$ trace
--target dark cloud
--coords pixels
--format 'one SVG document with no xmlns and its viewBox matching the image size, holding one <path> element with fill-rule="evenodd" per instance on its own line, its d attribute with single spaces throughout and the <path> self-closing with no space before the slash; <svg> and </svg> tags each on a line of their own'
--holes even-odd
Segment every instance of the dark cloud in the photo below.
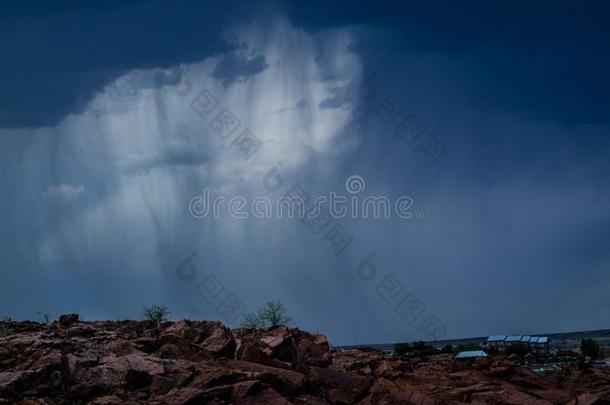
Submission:
<svg viewBox="0 0 610 405">
<path fill-rule="evenodd" d="M 363 28 L 366 33 L 354 43 L 354 50 L 374 62 L 380 41 L 397 59 L 402 55 L 442 54 L 454 60 L 453 68 L 462 73 L 459 78 L 477 98 L 482 108 L 509 109 L 539 119 L 557 119 L 567 123 L 606 122 L 610 116 L 610 101 L 605 89 L 610 87 L 610 32 L 604 19 L 610 5 L 594 1 L 583 8 L 571 2 L 499 3 L 476 1 L 460 4 L 447 1 L 406 5 L 395 1 L 382 1 L 373 7 L 363 2 L 310 2 L 306 8 L 294 2 L 278 1 L 276 6 L 287 13 L 293 23 L 312 31 L 348 26 Z M 11 101 L 0 106 L 0 127 L 28 127 L 51 125 L 69 113 L 80 112 L 94 94 L 113 78 L 135 68 L 169 67 L 225 53 L 213 75 L 228 84 L 265 70 L 267 63 L 261 55 L 249 59 L 229 51 L 235 48 L 220 37 L 228 21 L 250 15 L 258 4 L 235 2 L 218 7 L 209 3 L 187 2 L 171 5 L 158 1 L 146 2 L 132 1 L 83 7 L 70 1 L 51 5 L 38 1 L 34 6 L 4 5 L 0 17 L 0 47 L 3 51 L 3 61 L 0 65 L 0 96 Z M 328 106 L 342 104 L 338 98 L 327 101 Z"/>
<path fill-rule="evenodd" d="M 131 155 L 116 158 L 116 167 L 127 172 L 134 172 L 147 171 L 158 168 L 177 166 L 198 166 L 204 164 L 209 161 L 209 156 L 196 148 L 196 146 L 183 141 L 170 141 L 162 148 L 147 154 Z"/>
<path fill-rule="evenodd" d="M 0 307 L 16 318 L 33 318 L 37 312 L 81 311 L 88 317 L 138 317 L 141 305 L 166 301 L 175 317 L 219 318 L 214 305 L 205 304 L 194 288 L 211 273 L 253 310 L 268 299 L 284 299 L 299 327 L 322 329 L 337 344 L 422 339 L 414 324 L 404 323 L 378 292 L 379 281 L 391 273 L 446 325 L 452 338 L 497 333 L 531 333 L 600 328 L 610 314 L 604 299 L 609 280 L 610 178 L 608 127 L 608 30 L 601 2 L 583 6 L 565 2 L 374 3 L 317 2 L 280 4 L 290 19 L 275 32 L 262 23 L 254 30 L 273 45 L 292 45 L 293 36 L 305 37 L 321 49 L 317 56 L 305 51 L 294 82 L 290 63 L 281 63 L 303 51 L 295 46 L 275 64 L 281 89 L 271 88 L 276 115 L 262 115 L 254 108 L 261 95 L 236 85 L 230 93 L 245 97 L 234 104 L 215 90 L 219 104 L 234 111 L 244 127 L 261 129 L 262 150 L 245 166 L 235 165 L 233 140 L 222 141 L 209 125 L 219 108 L 205 120 L 189 108 L 189 98 L 202 90 L 194 75 L 188 98 L 157 90 L 148 109 L 155 115 L 137 113 L 138 89 L 174 86 L 183 77 L 181 64 L 214 56 L 219 61 L 213 76 L 227 85 L 263 71 L 268 62 L 244 45 L 229 45 L 219 36 L 227 21 L 271 21 L 268 11 L 212 4 L 143 2 L 38 6 L 34 11 L 10 10 L 2 14 L 0 84 L 0 126 L 45 126 L 83 108 L 92 94 L 115 76 L 130 70 L 126 86 L 118 89 L 100 120 L 91 114 L 59 128 L 2 131 L 0 138 L 0 216 Z M 411 196 L 425 217 L 407 222 L 342 219 L 341 223 L 355 238 L 345 256 L 334 256 L 322 238 L 297 221 L 233 221 L 229 218 L 194 220 L 184 207 L 204 187 L 249 195 L 266 190 L 259 183 L 265 172 L 258 159 L 280 168 L 285 192 L 296 183 L 315 196 L 344 190 L 345 179 L 354 173 L 364 177 L 370 195 Z M 449 152 L 435 165 L 429 165 L 419 145 L 406 143 L 396 129 L 407 118 L 441 141 Z M 353 270 L 373 250 L 379 278 L 368 284 L 358 280 Z M 197 249 L 198 280 L 189 284 L 176 276 L 176 267 Z M 336 31 L 351 41 L 348 68 L 327 34 Z M 328 134 L 310 121 L 334 124 L 349 121 L 339 133 Z M 298 164 L 290 153 L 272 154 L 282 141 L 298 149 Z M 324 85 L 327 97 L 318 105 L 310 105 Z M 391 98 L 398 106 L 390 115 L 381 105 Z"/>
<path fill-rule="evenodd" d="M 96 91 L 100 91 L 107 82 L 132 69 L 165 68 L 200 60 L 229 51 L 233 48 L 223 40 L 222 33 L 228 23 L 227 15 L 235 16 L 234 10 L 245 13 L 251 6 L 239 1 L 220 7 L 216 4 L 201 2 L 185 2 L 171 4 L 160 1 L 129 1 L 117 3 L 85 6 L 70 2 L 51 4 L 40 2 L 24 5 L 3 3 L 0 13 L 0 48 L 3 54 L 0 66 L 0 96 L 12 102 L 0 105 L 0 127 L 32 127 L 52 125 L 68 114 L 81 112 Z"/>
<path fill-rule="evenodd" d="M 269 66 L 266 62 L 264 55 L 257 55 L 253 57 L 249 57 L 241 53 L 231 52 L 222 56 L 212 73 L 212 77 L 222 82 L 225 86 L 229 86 L 234 83 L 247 81 L 249 77 L 256 75 L 267 69 Z"/>
<path fill-rule="evenodd" d="M 521 2 L 492 3 L 474 0 L 465 4 L 446 1 L 411 4 L 395 1 L 381 1 L 373 7 L 365 3 L 339 1 L 332 4 L 317 2 L 309 3 L 307 7 L 300 7 L 293 3 L 286 3 L 287 12 L 294 23 L 309 30 L 317 31 L 339 26 L 350 26 L 362 33 L 354 42 L 353 49 L 367 64 L 367 69 L 379 68 L 379 56 L 392 56 L 385 66 L 400 65 L 407 58 L 414 60 L 443 55 L 445 73 L 454 80 L 459 80 L 465 92 L 473 96 L 480 109 L 500 111 L 513 111 L 533 119 L 555 120 L 568 124 L 609 122 L 610 113 L 610 99 L 605 89 L 610 86 L 610 30 L 604 18 L 610 10 L 610 4 L 600 1 L 589 3 L 586 8 L 569 1 L 525 3 Z"/>
</svg>

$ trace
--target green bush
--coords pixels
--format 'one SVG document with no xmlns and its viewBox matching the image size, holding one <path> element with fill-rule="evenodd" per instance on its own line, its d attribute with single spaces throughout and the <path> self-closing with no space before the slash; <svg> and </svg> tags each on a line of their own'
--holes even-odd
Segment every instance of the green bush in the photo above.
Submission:
<svg viewBox="0 0 610 405">
<path fill-rule="evenodd" d="M 169 320 L 169 316 L 170 312 L 166 305 L 160 305 L 154 304 L 150 306 L 145 306 L 143 312 L 144 317 L 148 320 L 156 322 L 157 329 L 161 324 L 161 323 Z"/>
<path fill-rule="evenodd" d="M 583 356 L 586 356 L 592 359 L 597 359 L 600 355 L 600 347 L 598 343 L 593 339 L 581 339 L 581 347 L 580 349 Z"/>
<path fill-rule="evenodd" d="M 527 344 L 518 342 L 519 343 L 513 343 L 508 347 L 506 348 L 505 353 L 507 355 L 515 354 L 519 356 L 524 356 L 530 351 L 528 346 Z"/>
<path fill-rule="evenodd" d="M 453 353 L 454 349 L 453 345 L 449 344 L 447 345 L 445 345 L 442 350 L 443 353 Z"/>
<path fill-rule="evenodd" d="M 9 328 L 4 326 L 0 326 L 0 338 L 4 338 L 12 335 L 13 334 L 13 330 Z"/>
<path fill-rule="evenodd" d="M 413 350 L 416 351 L 421 352 L 426 351 L 426 350 L 428 347 L 424 341 L 414 341 L 413 344 Z"/>
<path fill-rule="evenodd" d="M 462 344 L 454 346 L 453 349 L 454 353 L 457 353 L 465 351 L 471 351 L 482 350 L 481 344 L 479 343 L 465 343 L 467 344 Z"/>
<path fill-rule="evenodd" d="M 401 357 L 405 356 L 409 353 L 412 352 L 411 346 L 407 343 L 398 343 L 394 345 L 394 352 L 397 356 Z"/>
</svg>

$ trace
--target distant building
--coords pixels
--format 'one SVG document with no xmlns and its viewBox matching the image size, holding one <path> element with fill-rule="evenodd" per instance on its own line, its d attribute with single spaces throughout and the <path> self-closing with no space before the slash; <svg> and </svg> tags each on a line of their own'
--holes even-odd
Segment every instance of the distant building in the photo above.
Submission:
<svg viewBox="0 0 610 405">
<path fill-rule="evenodd" d="M 548 348 L 549 338 L 545 336 L 541 336 L 543 337 L 532 337 L 530 340 L 530 349 L 531 349 L 538 352 L 548 351 Z"/>
<path fill-rule="evenodd" d="M 489 336 L 487 340 L 487 344 L 490 348 L 494 348 L 498 350 L 502 350 L 504 347 L 504 342 L 506 338 L 506 335 L 492 335 L 494 336 Z"/>
<path fill-rule="evenodd" d="M 463 351 L 456 354 L 454 358 L 457 359 L 473 359 L 481 357 L 487 357 L 487 355 L 484 351 L 480 350 L 476 350 L 474 351 Z"/>
<path fill-rule="evenodd" d="M 505 340 L 505 343 L 509 346 L 512 344 L 521 342 L 523 337 L 522 335 L 510 335 L 512 336 L 507 336 Z"/>
<path fill-rule="evenodd" d="M 488 337 L 487 342 L 488 347 L 493 348 L 499 351 L 503 351 L 510 346 L 517 343 L 527 344 L 531 351 L 547 351 L 548 349 L 549 338 L 545 336 L 540 337 L 536 336 L 520 335 L 493 335 Z"/>
</svg>

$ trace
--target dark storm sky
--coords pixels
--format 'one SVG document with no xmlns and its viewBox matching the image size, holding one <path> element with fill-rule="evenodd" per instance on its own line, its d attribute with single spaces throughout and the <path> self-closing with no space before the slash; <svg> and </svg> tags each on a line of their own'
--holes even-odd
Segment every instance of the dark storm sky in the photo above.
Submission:
<svg viewBox="0 0 610 405">
<path fill-rule="evenodd" d="M 230 298 L 250 312 L 272 298 L 284 301 L 298 326 L 325 332 L 338 344 L 470 336 L 500 333 L 536 333 L 608 327 L 610 275 L 610 171 L 608 167 L 610 115 L 610 7 L 601 2 L 370 2 L 131 2 L 66 2 L 0 6 L 0 210 L 0 315 L 34 319 L 41 310 L 54 315 L 75 310 L 89 319 L 139 317 L 142 305 L 166 302 L 175 317 L 217 318 L 235 326 L 240 318 L 227 318 L 222 305 Z M 395 198 L 408 194 L 423 219 L 343 219 L 338 221 L 354 240 L 339 256 L 298 221 L 219 218 L 194 219 L 188 212 L 189 201 L 205 187 L 235 196 L 281 193 L 297 183 L 312 194 L 345 193 L 344 180 L 355 173 L 366 180 L 366 192 Z M 191 99 L 207 88 L 263 141 L 261 149 L 247 162 L 237 158 L 190 106 Z M 403 140 L 396 128 L 407 117 L 446 151 L 434 164 L 417 143 Z M 278 167 L 285 189 L 269 193 L 262 180 L 272 167 Z M 176 268 L 194 252 L 195 280 L 180 279 Z M 374 280 L 361 280 L 357 272 L 368 256 L 377 272 Z M 205 280 L 223 284 L 216 297 L 201 295 Z M 390 103 L 398 109 L 391 117 L 379 113 Z"/>
</svg>

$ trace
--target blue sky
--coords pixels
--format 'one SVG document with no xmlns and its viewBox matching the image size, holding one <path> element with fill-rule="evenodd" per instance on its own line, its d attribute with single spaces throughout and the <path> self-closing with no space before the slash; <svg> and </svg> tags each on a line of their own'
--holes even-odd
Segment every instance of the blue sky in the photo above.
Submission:
<svg viewBox="0 0 610 405">
<path fill-rule="evenodd" d="M 608 10 L 604 3 L 536 2 L 405 3 L 311 2 L 307 6 L 294 2 L 131 2 L 4 5 L 0 8 L 0 215 L 0 315 L 33 319 L 40 310 L 56 315 L 75 310 L 87 318 L 139 318 L 143 304 L 166 303 L 175 317 L 218 319 L 236 327 L 242 314 L 276 298 L 285 302 L 298 327 L 326 332 L 335 344 L 349 344 L 507 333 L 527 334 L 608 327 L 609 308 L 605 300 L 610 280 L 609 141 L 610 30 L 604 20 Z M 312 195 L 345 192 L 345 180 L 355 174 L 366 180 L 366 195 L 413 198 L 413 219 L 342 218 L 317 233 L 295 219 L 192 218 L 188 203 L 206 187 L 215 195 L 276 198 L 297 185 Z M 226 140 L 214 128 L 215 117 L 226 108 L 240 125 Z M 352 240 L 338 255 L 325 235 L 338 225 Z M 237 137 L 247 129 L 261 145 L 246 160 Z M 218 102 L 212 112 L 202 112 L 201 94 Z"/>
</svg>

